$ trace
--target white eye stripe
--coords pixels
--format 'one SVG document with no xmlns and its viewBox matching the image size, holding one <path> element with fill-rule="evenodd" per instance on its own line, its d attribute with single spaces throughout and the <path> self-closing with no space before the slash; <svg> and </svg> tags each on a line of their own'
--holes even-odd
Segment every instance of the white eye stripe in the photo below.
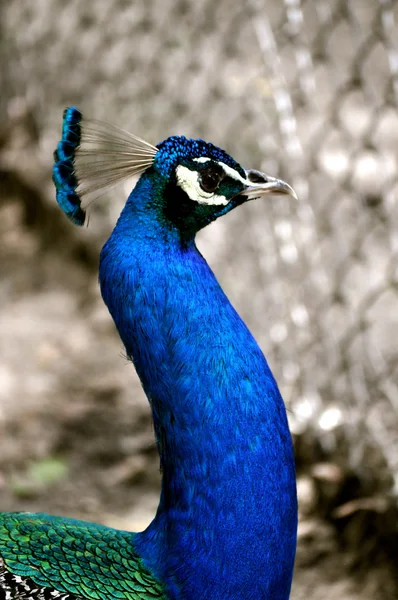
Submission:
<svg viewBox="0 0 398 600">
<path fill-rule="evenodd" d="M 209 162 L 211 159 L 207 157 L 201 157 L 197 158 L 194 158 L 193 161 L 195 162 L 202 163 Z"/>
<path fill-rule="evenodd" d="M 245 185 L 249 183 L 246 179 L 241 176 L 238 171 L 221 161 L 213 161 L 217 164 L 222 167 L 226 175 L 231 178 Z M 198 158 L 194 158 L 193 161 L 200 163 L 204 163 L 214 160 L 208 157 L 200 157 Z"/>
<path fill-rule="evenodd" d="M 197 171 L 193 171 L 186 167 L 179 164 L 176 169 L 176 176 L 178 185 L 183 189 L 190 199 L 200 204 L 211 205 L 227 205 L 229 201 L 225 196 L 207 192 L 202 189 L 199 182 L 199 174 Z"/>
<path fill-rule="evenodd" d="M 248 183 L 247 179 L 243 178 L 235 169 L 220 161 L 218 161 L 218 163 L 223 169 L 226 175 L 231 178 L 237 181 L 238 181 L 244 185 L 248 185 Z"/>
</svg>

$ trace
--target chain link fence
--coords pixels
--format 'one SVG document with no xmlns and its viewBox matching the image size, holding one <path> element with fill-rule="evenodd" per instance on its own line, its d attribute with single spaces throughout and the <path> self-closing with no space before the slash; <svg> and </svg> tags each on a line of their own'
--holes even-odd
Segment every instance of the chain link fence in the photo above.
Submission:
<svg viewBox="0 0 398 600">
<path fill-rule="evenodd" d="M 226 149 L 247 168 L 259 168 L 294 185 L 300 200 L 279 198 L 260 200 L 239 209 L 200 234 L 199 244 L 237 308 L 253 330 L 273 368 L 290 411 L 291 428 L 298 437 L 309 432 L 326 456 L 343 454 L 352 470 L 364 476 L 372 466 L 391 489 L 398 493 L 398 91 L 398 0 L 254 0 L 250 2 L 169 0 L 115 1 L 13 0 L 3 5 L 1 22 L 2 72 L 0 127 L 5 129 L 30 114 L 35 126 L 28 145 L 7 157 L 9 167 L 21 170 L 32 159 L 49 202 L 55 202 L 48 178 L 52 152 L 59 137 L 62 108 L 75 103 L 89 116 L 107 120 L 155 143 L 172 134 L 202 137 Z M 101 198 L 92 208 L 90 229 L 99 240 L 115 221 L 125 194 L 120 193 L 110 203 Z"/>
</svg>

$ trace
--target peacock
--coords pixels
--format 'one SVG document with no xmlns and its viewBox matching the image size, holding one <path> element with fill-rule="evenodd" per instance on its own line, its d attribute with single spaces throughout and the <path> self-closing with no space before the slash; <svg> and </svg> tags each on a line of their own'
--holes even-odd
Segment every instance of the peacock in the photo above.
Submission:
<svg viewBox="0 0 398 600">
<path fill-rule="evenodd" d="M 104 189 L 134 175 L 139 177 L 100 256 L 99 277 L 102 296 L 114 321 L 129 359 L 133 362 L 151 407 L 162 476 L 161 496 L 155 518 L 144 532 L 133 533 L 73 519 L 30 513 L 0 513 L 0 599 L 5 600 L 155 600 L 286 600 L 290 594 L 296 546 L 297 504 L 294 455 L 284 402 L 262 351 L 224 293 L 194 241 L 197 231 L 249 200 L 271 194 L 296 194 L 287 183 L 254 170 L 246 170 L 221 148 L 202 140 L 173 136 L 155 146 L 107 123 L 86 119 L 76 107 L 68 107 L 64 113 L 62 136 L 54 155 L 53 177 L 58 205 L 75 224 L 83 225 L 90 200 Z"/>
</svg>

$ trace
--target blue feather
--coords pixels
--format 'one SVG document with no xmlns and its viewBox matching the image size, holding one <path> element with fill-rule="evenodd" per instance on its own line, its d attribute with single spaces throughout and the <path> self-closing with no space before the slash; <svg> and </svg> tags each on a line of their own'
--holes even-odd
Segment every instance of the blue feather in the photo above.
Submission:
<svg viewBox="0 0 398 600">
<path fill-rule="evenodd" d="M 159 580 L 165 582 L 171 598 L 211 598 L 215 600 L 250 598 L 287 599 L 290 589 L 296 542 L 297 513 L 293 451 L 284 406 L 275 381 L 259 347 L 221 289 L 213 274 L 192 240 L 182 246 L 179 232 L 165 224 L 156 206 L 150 201 L 156 193 L 155 177 L 143 175 L 131 195 L 112 235 L 101 253 L 100 270 L 101 290 L 127 351 L 134 363 L 153 410 L 155 428 L 163 472 L 163 492 L 157 516 L 146 532 L 136 535 L 135 546 L 147 566 Z"/>
</svg>

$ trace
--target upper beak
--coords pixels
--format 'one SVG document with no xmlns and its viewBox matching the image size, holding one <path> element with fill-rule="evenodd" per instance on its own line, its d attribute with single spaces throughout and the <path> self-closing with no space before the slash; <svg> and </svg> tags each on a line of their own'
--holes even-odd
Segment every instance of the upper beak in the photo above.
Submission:
<svg viewBox="0 0 398 600">
<path fill-rule="evenodd" d="M 267 175 L 256 170 L 247 170 L 246 173 L 247 179 L 245 183 L 246 187 L 241 193 L 241 195 L 245 195 L 252 199 L 263 195 L 274 194 L 284 194 L 289 195 L 297 200 L 298 198 L 296 193 L 292 187 L 284 181 Z"/>
</svg>

